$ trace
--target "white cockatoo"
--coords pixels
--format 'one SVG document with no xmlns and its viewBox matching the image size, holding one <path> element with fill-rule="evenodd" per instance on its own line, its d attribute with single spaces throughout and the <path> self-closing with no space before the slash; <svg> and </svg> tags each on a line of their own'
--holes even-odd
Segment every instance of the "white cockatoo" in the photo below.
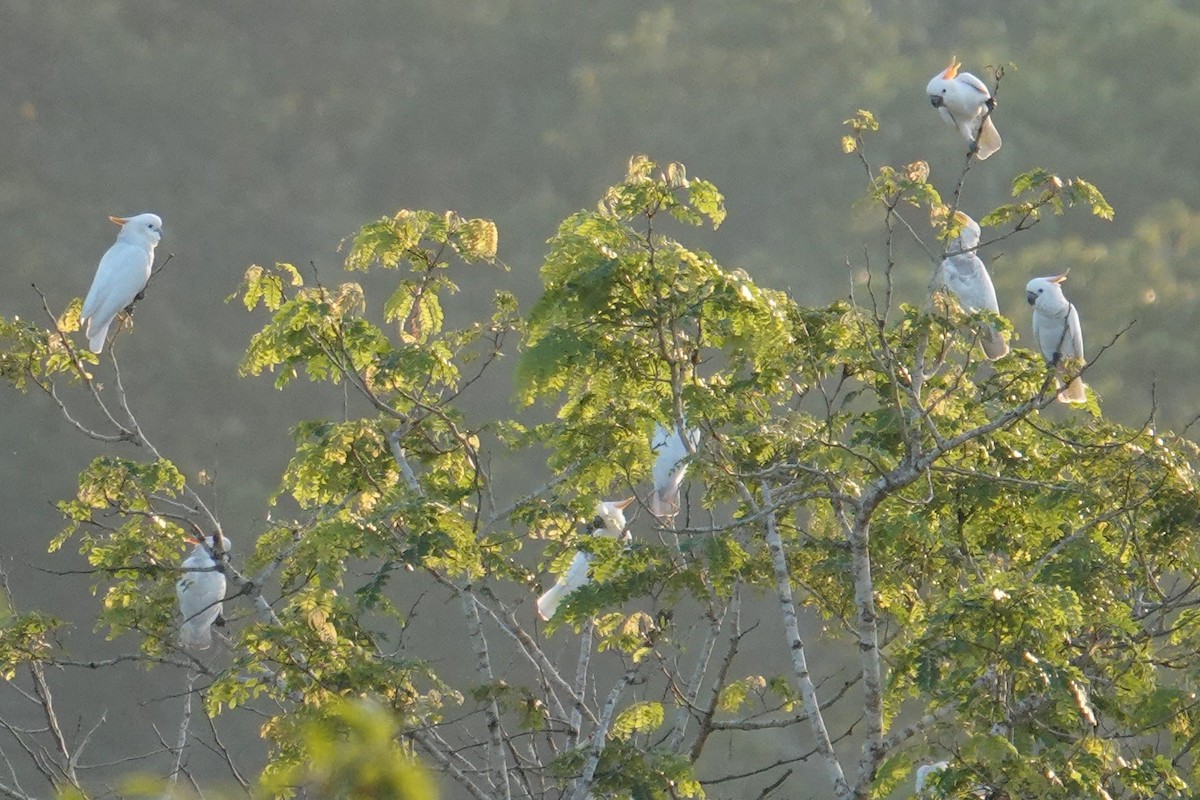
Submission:
<svg viewBox="0 0 1200 800">
<path fill-rule="evenodd" d="M 919 766 L 916 771 L 915 793 L 918 798 L 946 797 L 947 795 L 941 792 L 934 794 L 934 788 L 930 783 L 933 776 L 946 770 L 950 765 L 948 761 L 945 760 Z M 968 796 L 977 800 L 985 800 L 992 794 L 991 790 L 983 786 L 977 786 L 970 790 Z"/>
<path fill-rule="evenodd" d="M 1032 320 L 1034 336 L 1043 355 L 1049 364 L 1062 372 L 1076 373 L 1084 358 L 1084 347 L 1079 315 L 1073 304 L 1065 298 L 1060 285 L 1068 278 L 1066 273 L 1059 276 L 1034 278 L 1027 283 L 1026 294 L 1028 303 L 1033 306 Z M 1078 404 L 1086 403 L 1085 385 L 1077 374 L 1057 396 L 1063 403 Z"/>
<path fill-rule="evenodd" d="M 118 313 L 129 305 L 145 287 L 150 278 L 155 247 L 162 237 L 162 222 L 159 216 L 151 213 L 143 213 L 128 218 L 110 217 L 110 221 L 122 226 L 116 240 L 100 260 L 94 279 L 82 307 L 81 324 L 86 324 L 85 332 L 91 350 L 96 353 L 102 352 L 109 327 Z"/>
<path fill-rule="evenodd" d="M 185 574 L 176 582 L 176 593 L 183 621 L 180 634 L 181 643 L 185 648 L 199 650 L 210 648 L 212 640 L 211 627 L 222 612 L 222 603 L 226 588 L 226 579 L 212 553 L 216 545 L 213 536 L 208 536 L 202 543 L 198 542 L 181 567 Z M 223 553 L 227 554 L 231 545 L 228 537 L 221 535 L 221 548 Z"/>
<path fill-rule="evenodd" d="M 915 792 L 920 797 L 928 796 L 928 792 L 931 788 L 928 783 L 932 775 L 939 773 L 947 769 L 949 765 L 948 761 L 943 760 L 929 764 L 919 765 L 916 771 Z"/>
<path fill-rule="evenodd" d="M 1001 148 L 1001 138 L 991 118 L 991 111 L 995 103 L 987 86 L 973 74 L 959 71 L 961 64 L 953 57 L 951 64 L 927 83 L 927 92 L 932 104 L 947 122 L 958 129 L 970 144 L 971 149 L 981 161 Z"/>
<path fill-rule="evenodd" d="M 681 484 L 688 468 L 686 459 L 690 452 L 678 429 L 669 430 L 657 423 L 650 447 L 657 455 L 653 470 L 654 489 L 649 502 L 651 512 L 657 519 L 672 518 L 679 512 L 680 506 L 679 498 Z M 700 429 L 687 429 L 686 436 L 693 452 L 697 448 L 700 438 Z"/>
<path fill-rule="evenodd" d="M 537 608 L 539 616 L 545 621 L 553 617 L 563 599 L 577 589 L 589 582 L 590 555 L 583 551 L 577 551 L 568 569 L 553 586 L 537 599 Z M 604 501 L 597 504 L 595 517 L 591 524 L 591 535 L 629 540 L 624 511 L 636 498 L 631 497 L 623 501 Z"/>
<path fill-rule="evenodd" d="M 946 258 L 942 261 L 939 280 L 957 299 L 961 307 L 969 313 L 984 309 L 999 314 L 999 308 L 993 284 L 985 266 L 976 251 L 981 237 L 980 227 L 971 217 L 960 211 L 955 214 L 962 227 L 959 236 L 949 245 Z M 1009 353 L 1009 346 L 1001 330 L 989 325 L 981 334 L 981 345 L 988 359 L 995 360 Z"/>
</svg>

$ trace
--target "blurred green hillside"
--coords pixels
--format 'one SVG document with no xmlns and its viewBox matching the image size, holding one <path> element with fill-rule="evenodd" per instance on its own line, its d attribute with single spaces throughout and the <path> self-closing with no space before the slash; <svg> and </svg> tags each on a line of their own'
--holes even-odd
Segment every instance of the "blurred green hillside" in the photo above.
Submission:
<svg viewBox="0 0 1200 800">
<path fill-rule="evenodd" d="M 339 241 L 363 223 L 403 207 L 444 209 L 497 220 L 501 258 L 512 270 L 463 291 L 460 313 L 485 312 L 494 286 L 504 286 L 532 305 L 546 241 L 561 220 L 620 178 L 631 153 L 685 163 L 725 192 L 730 218 L 719 230 L 690 237 L 722 262 L 814 305 L 848 294 L 865 246 L 880 236 L 879 214 L 855 203 L 865 189 L 862 167 L 839 150 L 842 122 L 860 107 L 874 111 L 883 128 L 868 144 L 872 164 L 929 161 L 934 181 L 948 194 L 965 156 L 965 142 L 930 109 L 924 85 L 955 54 L 981 78 L 990 64 L 1006 66 L 995 117 L 1005 147 L 968 174 L 962 208 L 977 218 L 1009 198 L 1011 176 L 1036 167 L 1093 181 L 1116 209 L 1116 220 L 1052 220 L 985 250 L 1004 312 L 1029 347 L 1026 280 L 1071 269 L 1066 293 L 1080 309 L 1090 356 L 1134 319 L 1138 321 L 1089 373 L 1107 414 L 1136 425 L 1155 409 L 1163 427 L 1184 428 L 1200 410 L 1196 299 L 1200 289 L 1200 148 L 1200 5 L 1188 2 L 913 0 L 821 0 L 564 3 L 551 0 L 443 0 L 437 3 L 296 0 L 286 4 L 114 0 L 62 3 L 0 0 L 0 314 L 42 315 L 35 282 L 57 312 L 85 290 L 115 231 L 105 217 L 155 210 L 166 222 L 159 256 L 175 255 L 137 311 L 135 332 L 119 340 L 124 376 L 141 422 L 184 470 L 208 472 L 219 513 L 239 543 L 250 544 L 291 449 L 289 421 L 341 413 L 341 395 L 276 392 L 267 380 L 239 380 L 235 368 L 255 323 L 238 304 L 225 304 L 247 265 L 289 260 L 333 281 L 340 270 Z M 50 502 L 72 493 L 76 474 L 102 448 L 70 430 L 49 402 L 0 388 L 0 548 L 15 591 L 28 607 L 87 609 L 94 600 L 73 584 L 35 572 L 60 521 Z M 898 299 L 921 303 L 931 265 L 913 246 L 899 253 Z M 64 692 L 63 705 L 95 695 L 95 686 Z"/>
</svg>

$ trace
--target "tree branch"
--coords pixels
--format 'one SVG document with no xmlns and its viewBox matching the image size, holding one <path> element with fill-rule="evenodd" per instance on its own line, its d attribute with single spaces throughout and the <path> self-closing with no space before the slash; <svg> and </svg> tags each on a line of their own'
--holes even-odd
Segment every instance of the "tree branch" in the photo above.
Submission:
<svg viewBox="0 0 1200 800">
<path fill-rule="evenodd" d="M 617 703 L 624 691 L 633 681 L 640 667 L 636 664 L 629 667 L 610 692 L 603 708 L 597 725 L 589 738 L 588 755 L 579 778 L 576 780 L 572 800 L 588 800 L 592 795 L 592 785 Z"/>
<path fill-rule="evenodd" d="M 800 635 L 796 610 L 792 595 L 790 575 L 782 542 L 777 526 L 775 512 L 766 515 L 766 540 L 774 569 L 777 594 L 794 671 L 816 743 L 816 751 L 820 756 L 837 798 L 850 798 L 850 790 L 830 739 L 813 682 L 808 668 L 804 642 Z M 764 503 L 769 507 L 773 506 L 772 491 L 765 481 L 761 488 Z"/>
</svg>

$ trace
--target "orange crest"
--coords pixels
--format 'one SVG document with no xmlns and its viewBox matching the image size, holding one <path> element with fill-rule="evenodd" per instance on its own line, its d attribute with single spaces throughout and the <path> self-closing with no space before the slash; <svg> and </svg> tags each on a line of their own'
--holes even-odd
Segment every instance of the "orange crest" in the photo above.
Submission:
<svg viewBox="0 0 1200 800">
<path fill-rule="evenodd" d="M 956 56 L 952 56 L 952 60 L 949 66 L 945 69 L 941 75 L 941 78 L 949 80 L 954 79 L 957 75 L 961 65 Z"/>
</svg>

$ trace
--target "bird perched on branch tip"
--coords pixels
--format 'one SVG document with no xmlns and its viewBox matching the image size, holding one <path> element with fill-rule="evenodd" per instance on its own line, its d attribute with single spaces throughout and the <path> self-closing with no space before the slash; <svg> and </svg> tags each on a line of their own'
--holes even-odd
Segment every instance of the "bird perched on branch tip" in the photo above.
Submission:
<svg viewBox="0 0 1200 800">
<path fill-rule="evenodd" d="M 150 278 L 155 248 L 162 236 L 162 221 L 156 214 L 144 213 L 127 218 L 111 216 L 110 221 L 121 226 L 115 242 L 105 253 L 99 263 L 91 286 L 83 304 L 80 322 L 84 326 L 90 349 L 96 353 L 102 352 L 109 327 L 118 314 L 132 303 L 147 284 Z"/>
<path fill-rule="evenodd" d="M 930 80 L 927 86 L 927 93 L 931 103 L 945 120 L 959 131 L 970 144 L 970 150 L 981 160 L 986 159 L 1001 148 L 1001 138 L 991 117 L 995 102 L 989 89 L 979 78 L 969 72 L 959 72 L 961 65 L 955 56 L 947 68 Z"/>
</svg>

